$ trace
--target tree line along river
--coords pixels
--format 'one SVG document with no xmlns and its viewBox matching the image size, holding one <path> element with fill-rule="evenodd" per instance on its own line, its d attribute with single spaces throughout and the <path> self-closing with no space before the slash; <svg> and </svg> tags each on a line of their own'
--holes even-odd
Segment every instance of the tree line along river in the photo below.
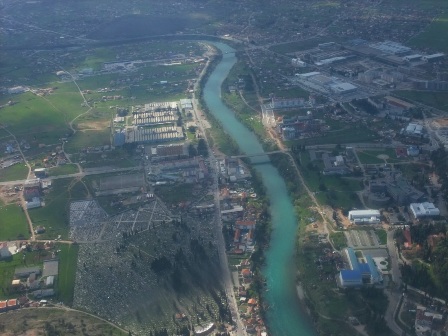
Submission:
<svg viewBox="0 0 448 336">
<path fill-rule="evenodd" d="M 268 156 L 262 157 L 257 156 L 250 159 L 254 163 L 258 163 L 254 167 L 260 174 L 270 202 L 270 210 L 273 230 L 269 248 L 265 251 L 266 263 L 263 273 L 267 283 L 267 290 L 264 296 L 264 301 L 268 304 L 267 317 L 267 324 L 271 333 L 275 336 L 310 336 L 315 334 L 307 315 L 299 301 L 295 281 L 296 270 L 294 259 L 296 234 L 298 221 L 284 181 L 277 170 L 269 161 Z M 204 100 L 210 112 L 221 124 L 223 128 L 236 142 L 241 150 L 248 155 L 253 154 L 264 153 L 262 146 L 253 133 L 239 122 L 233 112 L 221 101 L 221 87 L 230 70 L 236 62 L 235 50 L 226 44 L 214 42 L 213 44 L 222 52 L 223 58 L 212 72 L 206 82 L 203 91 Z"/>
</svg>

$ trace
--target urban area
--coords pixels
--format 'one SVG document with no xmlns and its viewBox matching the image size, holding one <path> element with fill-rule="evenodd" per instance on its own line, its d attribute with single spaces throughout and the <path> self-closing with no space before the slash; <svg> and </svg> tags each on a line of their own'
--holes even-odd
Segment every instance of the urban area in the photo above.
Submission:
<svg viewBox="0 0 448 336">
<path fill-rule="evenodd" d="M 159 2 L 138 0 L 127 3 L 108 1 L 74 3 L 0 0 L 0 58 L 0 335 L 258 335 L 448 335 L 448 152 L 448 4 L 441 0 L 410 1 L 299 0 L 195 1 Z"/>
</svg>

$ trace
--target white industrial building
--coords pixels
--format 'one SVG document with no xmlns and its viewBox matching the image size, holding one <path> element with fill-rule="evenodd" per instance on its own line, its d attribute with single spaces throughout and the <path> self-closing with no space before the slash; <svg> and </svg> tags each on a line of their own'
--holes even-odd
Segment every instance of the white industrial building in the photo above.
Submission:
<svg viewBox="0 0 448 336">
<path fill-rule="evenodd" d="M 424 132 L 424 130 L 423 126 L 415 123 L 410 123 L 406 128 L 405 130 L 404 130 L 407 135 L 417 136 L 421 136 Z"/>
<path fill-rule="evenodd" d="M 426 217 L 436 216 L 440 215 L 440 211 L 433 203 L 425 202 L 423 203 L 411 203 L 409 207 L 411 211 L 415 218 L 419 218 Z"/>
<path fill-rule="evenodd" d="M 357 88 L 356 86 L 346 82 L 340 82 L 342 83 L 337 83 L 330 85 L 330 90 L 337 94 L 342 94 L 349 93 L 353 92 L 357 90 Z"/>
<path fill-rule="evenodd" d="M 357 224 L 376 224 L 380 222 L 380 219 L 381 215 L 379 211 L 380 210 L 353 210 L 348 212 L 348 218 L 352 223 Z"/>
<path fill-rule="evenodd" d="M 427 55 L 423 56 L 422 59 L 425 62 L 432 62 L 440 60 L 444 58 L 445 56 L 445 54 L 443 53 L 435 53 L 437 54 Z"/>
</svg>

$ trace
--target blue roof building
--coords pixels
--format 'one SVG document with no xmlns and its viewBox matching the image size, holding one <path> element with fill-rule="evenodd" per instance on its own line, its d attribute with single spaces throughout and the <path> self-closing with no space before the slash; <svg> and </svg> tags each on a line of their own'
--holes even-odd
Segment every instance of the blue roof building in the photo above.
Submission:
<svg viewBox="0 0 448 336">
<path fill-rule="evenodd" d="M 363 285 L 362 276 L 361 272 L 358 270 L 341 270 L 339 276 L 339 280 L 338 278 L 341 287 L 359 287 Z"/>
<path fill-rule="evenodd" d="M 353 248 L 346 248 L 345 252 L 350 269 L 345 269 L 340 271 L 338 278 L 338 282 L 340 287 L 360 287 L 364 284 L 377 284 L 382 283 L 383 279 L 374 262 L 372 257 L 369 255 L 365 255 L 364 258 L 366 262 L 359 262 L 357 257 Z"/>
<path fill-rule="evenodd" d="M 125 144 L 125 134 L 121 132 L 117 133 L 114 133 L 113 138 L 113 146 L 117 147 L 122 146 Z"/>
</svg>

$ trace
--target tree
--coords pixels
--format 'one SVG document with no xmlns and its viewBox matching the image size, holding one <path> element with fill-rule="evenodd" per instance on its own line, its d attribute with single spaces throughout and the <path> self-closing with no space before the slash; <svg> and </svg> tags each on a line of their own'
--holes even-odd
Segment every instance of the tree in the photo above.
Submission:
<svg viewBox="0 0 448 336">
<path fill-rule="evenodd" d="M 208 148 L 206 143 L 204 139 L 199 139 L 197 147 L 197 150 L 198 154 L 204 156 L 204 157 L 208 157 Z"/>
</svg>

